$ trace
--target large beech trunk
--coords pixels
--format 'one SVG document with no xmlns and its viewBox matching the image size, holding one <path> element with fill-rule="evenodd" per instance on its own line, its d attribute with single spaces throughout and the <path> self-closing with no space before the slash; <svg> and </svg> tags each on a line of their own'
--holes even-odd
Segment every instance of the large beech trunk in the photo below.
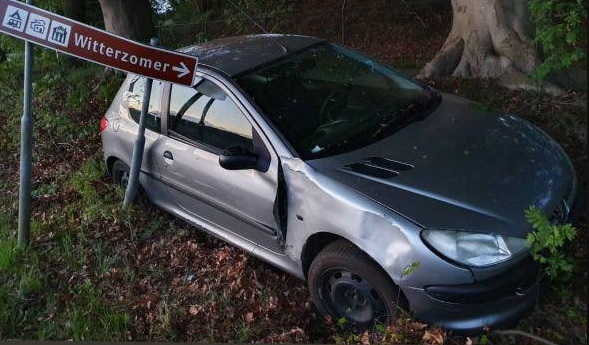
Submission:
<svg viewBox="0 0 589 345">
<path fill-rule="evenodd" d="M 500 78 L 518 79 L 518 83 L 539 64 L 537 51 L 532 41 L 533 33 L 533 27 L 530 21 L 526 0 L 452 0 L 453 14 L 453 23 L 451 31 L 440 51 L 423 69 L 420 74 L 422 77 L 443 76 Z"/>
<path fill-rule="evenodd" d="M 151 6 L 149 0 L 99 0 L 100 5 L 103 13 L 105 29 L 118 35 L 132 39 L 137 41 L 146 43 L 153 37 L 154 31 Z"/>
</svg>

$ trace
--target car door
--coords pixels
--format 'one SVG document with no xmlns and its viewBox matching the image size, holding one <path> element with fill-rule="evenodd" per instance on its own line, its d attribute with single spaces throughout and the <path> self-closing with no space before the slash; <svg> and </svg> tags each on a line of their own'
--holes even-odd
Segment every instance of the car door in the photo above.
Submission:
<svg viewBox="0 0 589 345">
<path fill-rule="evenodd" d="M 282 248 L 276 239 L 277 222 L 273 212 L 277 191 L 277 163 L 270 164 L 270 152 L 246 115 L 244 107 L 230 94 L 229 89 L 216 81 L 204 79 L 194 88 L 174 84 L 170 86 L 170 95 L 168 103 L 167 134 L 161 136 L 154 148 L 160 170 L 161 179 L 166 185 L 177 206 L 194 218 L 204 221 L 210 226 L 230 232 L 254 243 L 276 252 L 282 252 Z M 227 170 L 219 165 L 219 156 L 229 148 L 243 150 L 257 155 L 260 163 L 256 169 Z"/>
<path fill-rule="evenodd" d="M 118 131 L 126 131 L 129 135 L 122 136 L 128 141 L 124 147 L 131 149 L 120 157 L 127 161 L 127 165 L 131 163 L 132 151 L 134 147 L 142 108 L 142 104 L 146 86 L 146 78 L 135 75 L 129 75 L 126 88 L 122 95 L 123 101 L 121 105 L 121 111 L 127 112 L 130 118 L 134 123 L 129 121 L 121 123 L 116 119 L 117 123 L 112 126 Z M 161 126 L 161 105 L 163 86 L 163 82 L 159 81 L 153 81 L 150 96 L 148 111 L 146 115 L 145 128 L 145 142 L 144 153 L 142 161 L 142 173 L 151 178 L 156 177 L 158 173 L 153 154 L 152 148 L 160 136 Z M 128 156 L 128 160 L 124 158 Z"/>
</svg>

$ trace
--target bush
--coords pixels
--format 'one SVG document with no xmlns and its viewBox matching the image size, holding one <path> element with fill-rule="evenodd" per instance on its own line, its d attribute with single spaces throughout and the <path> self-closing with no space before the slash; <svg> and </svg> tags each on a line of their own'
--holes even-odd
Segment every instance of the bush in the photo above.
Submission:
<svg viewBox="0 0 589 345">
<path fill-rule="evenodd" d="M 586 22 L 587 14 L 583 0 L 529 0 L 529 7 L 532 21 L 536 28 L 535 42 L 539 44 L 544 54 L 544 62 L 537 67 L 532 76 L 536 79 L 543 80 L 552 72 L 566 69 L 578 62 L 585 60 L 586 52 L 584 47 L 587 34 L 586 29 Z"/>
<path fill-rule="evenodd" d="M 539 263 L 548 277 L 553 280 L 557 278 L 568 278 L 572 272 L 573 268 L 573 264 L 570 259 L 563 251 L 566 245 L 576 238 L 577 230 L 570 224 L 552 224 L 548 218 L 537 208 L 532 207 L 525 212 L 526 218 L 533 227 L 533 231 L 528 234 L 527 238 L 530 248 L 530 252 L 535 261 Z"/>
</svg>

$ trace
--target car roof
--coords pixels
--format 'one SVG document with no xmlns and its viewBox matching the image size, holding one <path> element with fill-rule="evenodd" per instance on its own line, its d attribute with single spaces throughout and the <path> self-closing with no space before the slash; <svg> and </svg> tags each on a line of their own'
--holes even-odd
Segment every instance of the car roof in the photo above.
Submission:
<svg viewBox="0 0 589 345">
<path fill-rule="evenodd" d="M 222 38 L 199 44 L 178 49 L 179 52 L 198 57 L 198 63 L 219 69 L 231 76 L 237 75 L 243 72 L 292 54 L 305 48 L 316 44 L 325 40 L 313 37 L 297 35 L 277 34 L 262 34 L 258 35 L 251 35 L 230 37 Z"/>
</svg>

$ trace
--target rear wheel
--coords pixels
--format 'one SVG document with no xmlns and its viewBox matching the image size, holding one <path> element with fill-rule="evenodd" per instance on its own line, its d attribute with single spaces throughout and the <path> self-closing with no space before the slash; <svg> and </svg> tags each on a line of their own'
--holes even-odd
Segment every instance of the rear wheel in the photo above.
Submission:
<svg viewBox="0 0 589 345">
<path fill-rule="evenodd" d="M 395 309 L 397 306 L 399 293 L 398 289 L 374 262 L 371 258 L 349 242 L 341 239 L 328 245 L 319 253 L 310 266 L 308 277 L 309 290 L 316 306 L 322 315 L 330 315 L 333 320 L 349 328 L 356 330 L 372 329 L 375 324 L 388 324 L 392 321 Z"/>
<path fill-rule="evenodd" d="M 130 169 L 122 160 L 118 160 L 113 163 L 112 170 L 112 179 L 113 183 L 124 188 L 126 188 L 128 184 L 130 173 Z"/>
</svg>

